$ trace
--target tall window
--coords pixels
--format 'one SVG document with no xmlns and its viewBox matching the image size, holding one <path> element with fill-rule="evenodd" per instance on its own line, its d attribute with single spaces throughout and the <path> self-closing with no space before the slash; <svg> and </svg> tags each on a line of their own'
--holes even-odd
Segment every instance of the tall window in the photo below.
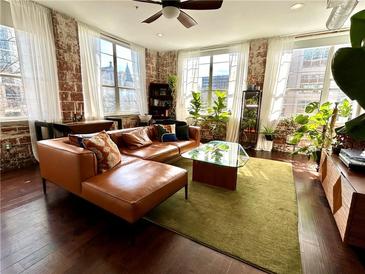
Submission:
<svg viewBox="0 0 365 274">
<path fill-rule="evenodd" d="M 198 78 L 198 88 L 201 93 L 202 100 L 203 104 L 207 106 L 211 106 L 214 99 L 214 90 L 228 91 L 229 83 L 229 70 L 230 66 L 229 61 L 229 53 L 226 54 L 208 55 L 199 57 Z M 227 94 L 227 96 L 234 96 L 231 94 Z"/>
<path fill-rule="evenodd" d="M 105 39 L 100 39 L 101 74 L 102 93 L 104 112 L 106 114 L 127 114 L 138 113 L 138 109 L 135 80 L 140 76 L 135 75 L 135 65 L 133 61 L 131 49 L 125 46 Z"/>
<path fill-rule="evenodd" d="M 0 91 L 0 116 L 1 120 L 11 120 L 25 118 L 27 114 L 25 96 L 22 83 L 21 74 L 18 55 L 16 42 L 14 29 L 1 25 L 0 26 L 0 84 L 1 82 Z"/>
<path fill-rule="evenodd" d="M 309 103 L 314 101 L 322 103 L 329 101 L 334 103 L 336 102 L 340 102 L 346 98 L 348 98 L 340 89 L 336 84 L 332 76 L 331 69 L 331 61 L 335 52 L 338 48 L 348 46 L 346 45 L 338 45 L 334 46 L 329 46 L 310 48 L 293 49 L 293 51 L 284 100 L 282 112 L 282 117 L 290 117 L 300 113 L 304 113 L 305 106 Z M 353 112 L 357 112 L 357 106 L 356 102 L 353 102 Z"/>
</svg>

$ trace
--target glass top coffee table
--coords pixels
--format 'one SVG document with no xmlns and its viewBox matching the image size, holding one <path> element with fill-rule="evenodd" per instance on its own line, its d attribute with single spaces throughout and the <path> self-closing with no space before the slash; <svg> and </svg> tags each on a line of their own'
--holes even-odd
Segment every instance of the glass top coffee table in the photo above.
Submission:
<svg viewBox="0 0 365 274">
<path fill-rule="evenodd" d="M 246 152 L 240 144 L 236 143 L 220 141 L 212 141 L 192 150 L 182 154 L 182 157 L 193 160 L 193 172 L 192 176 L 194 181 L 200 182 L 233 190 L 236 190 L 237 174 L 237 169 L 245 165 L 249 159 L 249 157 Z"/>
</svg>

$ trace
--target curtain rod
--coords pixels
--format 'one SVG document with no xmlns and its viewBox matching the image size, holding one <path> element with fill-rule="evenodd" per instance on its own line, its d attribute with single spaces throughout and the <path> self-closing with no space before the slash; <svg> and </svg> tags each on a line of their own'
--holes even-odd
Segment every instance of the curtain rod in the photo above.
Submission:
<svg viewBox="0 0 365 274">
<path fill-rule="evenodd" d="M 294 38 L 297 39 L 311 37 L 326 35 L 337 34 L 349 32 L 350 28 L 342 28 L 342 29 L 330 31 L 329 30 L 323 31 L 312 32 L 300 34 L 294 35 Z"/>
</svg>

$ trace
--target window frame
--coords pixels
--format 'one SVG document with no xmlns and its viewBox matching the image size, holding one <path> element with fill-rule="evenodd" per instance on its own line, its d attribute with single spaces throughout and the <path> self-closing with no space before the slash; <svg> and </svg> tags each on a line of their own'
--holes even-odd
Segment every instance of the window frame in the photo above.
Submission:
<svg viewBox="0 0 365 274">
<path fill-rule="evenodd" d="M 113 55 L 113 62 L 114 74 L 113 72 L 114 80 L 114 85 L 112 85 L 102 84 L 102 79 L 101 77 L 102 99 L 104 95 L 103 93 L 103 89 L 104 87 L 109 88 L 114 88 L 115 98 L 115 112 L 109 113 L 103 113 L 106 115 L 132 115 L 140 113 L 138 111 L 134 112 L 127 111 L 123 112 L 121 108 L 120 96 L 119 89 L 124 89 L 137 91 L 136 87 L 132 88 L 132 87 L 119 86 L 118 71 L 118 66 L 117 45 L 127 48 L 131 50 L 131 49 L 130 45 L 103 35 L 100 38 L 100 40 L 104 40 L 112 43 Z M 129 61 L 134 62 L 131 60 L 129 60 L 125 58 L 119 57 L 120 58 Z M 100 50 L 100 60 L 101 58 L 101 53 L 102 55 L 101 48 Z M 101 75 L 101 71 L 100 69 L 100 73 Z"/>
</svg>

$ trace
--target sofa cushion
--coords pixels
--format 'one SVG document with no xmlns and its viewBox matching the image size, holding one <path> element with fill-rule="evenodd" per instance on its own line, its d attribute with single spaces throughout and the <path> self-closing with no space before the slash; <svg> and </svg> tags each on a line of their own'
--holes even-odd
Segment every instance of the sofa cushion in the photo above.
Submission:
<svg viewBox="0 0 365 274">
<path fill-rule="evenodd" d="M 187 184 L 187 174 L 186 170 L 166 164 L 158 163 L 151 161 L 139 160 L 124 166 L 115 168 L 104 173 L 91 178 L 82 183 L 82 196 L 92 202 L 132 223 L 140 218 L 153 208 Z"/>
<path fill-rule="evenodd" d="M 174 145 L 170 145 L 169 143 L 163 143 L 155 141 L 150 145 L 139 149 L 133 150 L 128 148 L 122 147 L 119 149 L 120 153 L 131 156 L 137 157 L 142 159 L 146 159 L 161 162 L 163 162 L 176 157 L 179 155 L 179 151 L 178 147 Z"/>
<path fill-rule="evenodd" d="M 179 141 L 180 140 L 189 140 L 189 126 L 187 125 L 184 125 L 180 126 L 176 126 L 176 135 Z"/>
<path fill-rule="evenodd" d="M 193 149 L 198 146 L 200 145 L 198 144 L 197 144 L 195 140 L 189 139 L 191 140 L 181 141 L 174 142 L 170 142 L 167 144 L 173 145 L 179 148 L 179 153 L 181 154 Z"/>
<path fill-rule="evenodd" d="M 178 141 L 178 140 L 175 134 L 173 133 L 164 133 L 161 137 L 161 141 L 163 142 L 167 142 Z"/>
<path fill-rule="evenodd" d="M 123 133 L 121 135 L 122 141 L 131 149 L 136 149 L 150 145 L 152 142 L 148 135 L 147 134 L 147 129 L 145 128 L 140 128 L 131 132 Z"/>
<path fill-rule="evenodd" d="M 104 172 L 112 168 L 121 162 L 121 156 L 118 149 L 117 145 L 112 141 L 108 134 L 104 131 L 94 136 L 89 139 L 84 139 L 83 142 L 85 148 L 95 153 L 97 160 L 98 172 Z"/>
</svg>

